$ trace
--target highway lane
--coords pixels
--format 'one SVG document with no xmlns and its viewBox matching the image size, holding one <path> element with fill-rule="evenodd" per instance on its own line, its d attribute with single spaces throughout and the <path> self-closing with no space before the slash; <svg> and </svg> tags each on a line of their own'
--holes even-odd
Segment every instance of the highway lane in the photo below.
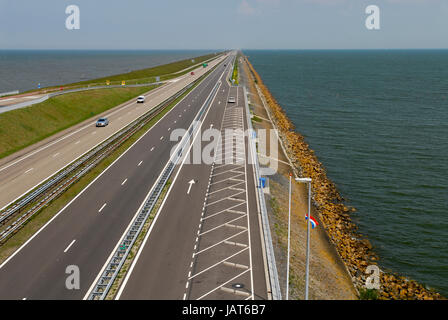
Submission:
<svg viewBox="0 0 448 320">
<path fill-rule="evenodd" d="M 225 69 L 219 66 L 199 85 L 184 98 L 179 104 L 168 113 L 93 182 L 37 234 L 0 267 L 0 299 L 82 299 L 145 198 L 169 158 L 170 150 L 177 142 L 169 140 L 170 131 L 176 128 L 187 128 Z M 64 286 L 68 275 L 64 272 L 69 265 L 78 266 L 80 271 L 80 290 L 69 290 Z"/>
<path fill-rule="evenodd" d="M 172 80 L 168 84 L 150 91 L 144 95 L 148 98 L 144 104 L 137 104 L 135 99 L 109 110 L 95 117 L 51 137 L 41 142 L 0 160 L 0 208 L 3 208 L 42 182 L 110 136 L 136 119 L 198 78 L 222 60 L 225 57 L 221 57 L 209 63 L 208 68 L 198 67 L 195 71 L 195 75 L 188 74 Z M 110 124 L 103 128 L 95 128 L 95 120 L 103 115 L 110 119 Z"/>
<path fill-rule="evenodd" d="M 264 268 L 262 249 L 252 168 L 244 159 L 247 152 L 247 142 L 242 134 L 220 142 L 216 156 L 228 160 L 226 152 L 230 152 L 234 158 L 231 164 L 221 163 L 215 159 L 215 163 L 185 164 L 179 169 L 178 174 L 151 230 L 146 237 L 119 292 L 117 299 L 267 299 L 266 276 Z M 224 133 L 225 129 L 246 129 L 243 93 L 242 88 L 231 87 L 224 82 L 202 127 L 203 131 L 213 126 Z M 236 105 L 226 103 L 229 95 L 238 97 Z M 231 139 L 236 145 L 227 151 L 221 147 L 229 145 Z M 235 291 L 234 284 L 243 285 Z M 189 183 L 192 179 L 196 183 L 190 187 Z M 201 142 L 203 148 L 209 142 Z"/>
</svg>

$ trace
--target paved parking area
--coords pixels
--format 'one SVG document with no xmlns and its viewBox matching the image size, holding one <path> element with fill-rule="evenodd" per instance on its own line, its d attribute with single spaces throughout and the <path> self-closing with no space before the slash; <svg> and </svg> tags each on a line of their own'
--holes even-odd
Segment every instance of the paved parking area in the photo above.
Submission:
<svg viewBox="0 0 448 320">
<path fill-rule="evenodd" d="M 246 157 L 244 130 L 244 112 L 242 106 L 227 105 L 224 115 L 221 130 L 222 139 L 219 144 L 211 172 L 195 246 L 195 250 L 192 260 L 192 271 L 189 275 L 190 286 L 189 293 L 189 299 L 225 299 L 229 300 L 240 299 L 253 299 L 253 284 L 248 197 L 247 180 Z"/>
</svg>

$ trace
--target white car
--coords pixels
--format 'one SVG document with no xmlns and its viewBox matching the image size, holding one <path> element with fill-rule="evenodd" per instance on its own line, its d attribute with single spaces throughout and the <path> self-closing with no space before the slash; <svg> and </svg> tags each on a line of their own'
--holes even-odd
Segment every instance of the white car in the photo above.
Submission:
<svg viewBox="0 0 448 320">
<path fill-rule="evenodd" d="M 235 97 L 229 97 L 228 99 L 228 103 L 235 103 L 236 101 Z"/>
<path fill-rule="evenodd" d="M 137 103 L 144 103 L 145 101 L 145 97 L 143 96 L 139 96 L 137 99 Z"/>
</svg>

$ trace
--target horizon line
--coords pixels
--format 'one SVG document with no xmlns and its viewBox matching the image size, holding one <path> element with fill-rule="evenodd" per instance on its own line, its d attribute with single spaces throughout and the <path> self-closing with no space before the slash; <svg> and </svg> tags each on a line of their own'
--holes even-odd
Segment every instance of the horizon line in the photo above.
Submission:
<svg viewBox="0 0 448 320">
<path fill-rule="evenodd" d="M 227 49 L 223 48 L 205 49 L 197 48 L 199 49 L 194 49 L 190 48 L 186 49 L 178 48 L 174 49 L 164 48 L 155 48 L 151 49 L 139 48 L 110 48 L 106 49 L 92 48 L 72 49 L 74 48 L 0 48 L 0 51 L 33 51 L 79 51 L 215 51 L 250 50 L 257 50 L 262 51 L 271 50 L 286 51 L 290 50 L 303 51 L 309 50 L 318 51 L 316 50 L 325 51 L 329 51 L 356 50 L 360 51 L 389 50 L 448 50 L 448 48 L 437 47 L 433 48 L 414 48 L 411 47 L 407 48 L 233 48 Z"/>
</svg>

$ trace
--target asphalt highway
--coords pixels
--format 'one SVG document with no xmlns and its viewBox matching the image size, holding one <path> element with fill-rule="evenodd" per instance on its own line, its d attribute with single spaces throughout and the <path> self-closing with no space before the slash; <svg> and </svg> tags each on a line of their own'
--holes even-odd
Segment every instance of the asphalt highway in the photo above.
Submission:
<svg viewBox="0 0 448 320">
<path fill-rule="evenodd" d="M 0 210 L 25 194 L 73 161 L 133 121 L 201 76 L 214 66 L 222 61 L 226 57 L 221 57 L 210 62 L 208 68 L 198 67 L 193 75 L 188 74 L 172 80 L 168 83 L 145 94 L 147 100 L 142 104 L 138 104 L 133 100 L 111 109 L 49 138 L 25 149 L 0 160 Z M 108 117 L 110 124 L 106 127 L 97 128 L 95 125 L 96 119 L 104 116 Z"/>
<path fill-rule="evenodd" d="M 170 141 L 170 132 L 177 128 L 188 128 L 200 108 L 221 76 L 228 71 L 230 64 L 225 68 L 221 65 L 215 70 L 133 145 L 51 220 L 0 266 L 0 299 L 83 299 L 116 245 L 135 215 L 169 158 L 171 149 L 178 141 Z M 80 288 L 71 290 L 66 288 L 67 270 L 68 266 L 78 266 L 80 273 Z M 43 163 L 55 161 L 51 156 L 55 151 L 62 152 L 63 147 L 59 147 L 54 150 L 48 147 L 45 152 L 47 156 L 42 159 Z M 89 127 L 81 130 L 87 140 L 94 138 L 92 132 L 99 129 Z M 72 149 L 77 139 L 74 134 L 63 141 Z M 128 112 L 132 113 L 136 106 L 132 104 L 123 108 L 122 117 Z M 102 128 L 108 130 L 107 136 L 117 128 Z M 138 111 L 127 119 L 136 118 Z M 19 163 L 23 171 L 25 160 Z M 152 96 L 149 100 L 155 103 L 156 97 Z M 112 123 L 116 121 L 115 117 L 109 116 Z M 166 97 L 157 96 L 160 101 Z M 142 108 L 151 108 L 145 104 Z M 213 67 L 211 62 L 208 68 Z M 49 169 L 46 174 L 53 170 Z"/>
<path fill-rule="evenodd" d="M 202 132 L 211 128 L 216 128 L 223 138 L 219 142 L 211 161 L 191 164 L 195 156 L 194 146 L 192 147 L 185 163 L 178 166 L 175 180 L 122 285 L 116 299 L 221 299 L 232 300 L 255 299 L 267 299 L 266 274 L 264 267 L 260 229 L 252 167 L 247 161 L 248 147 L 243 131 L 247 129 L 243 92 L 242 88 L 232 87 L 224 80 L 202 125 Z M 231 136 L 225 136 L 226 129 L 242 130 Z M 228 96 L 236 97 L 236 103 L 228 103 Z M 199 141 L 202 151 L 209 142 Z"/>
</svg>

